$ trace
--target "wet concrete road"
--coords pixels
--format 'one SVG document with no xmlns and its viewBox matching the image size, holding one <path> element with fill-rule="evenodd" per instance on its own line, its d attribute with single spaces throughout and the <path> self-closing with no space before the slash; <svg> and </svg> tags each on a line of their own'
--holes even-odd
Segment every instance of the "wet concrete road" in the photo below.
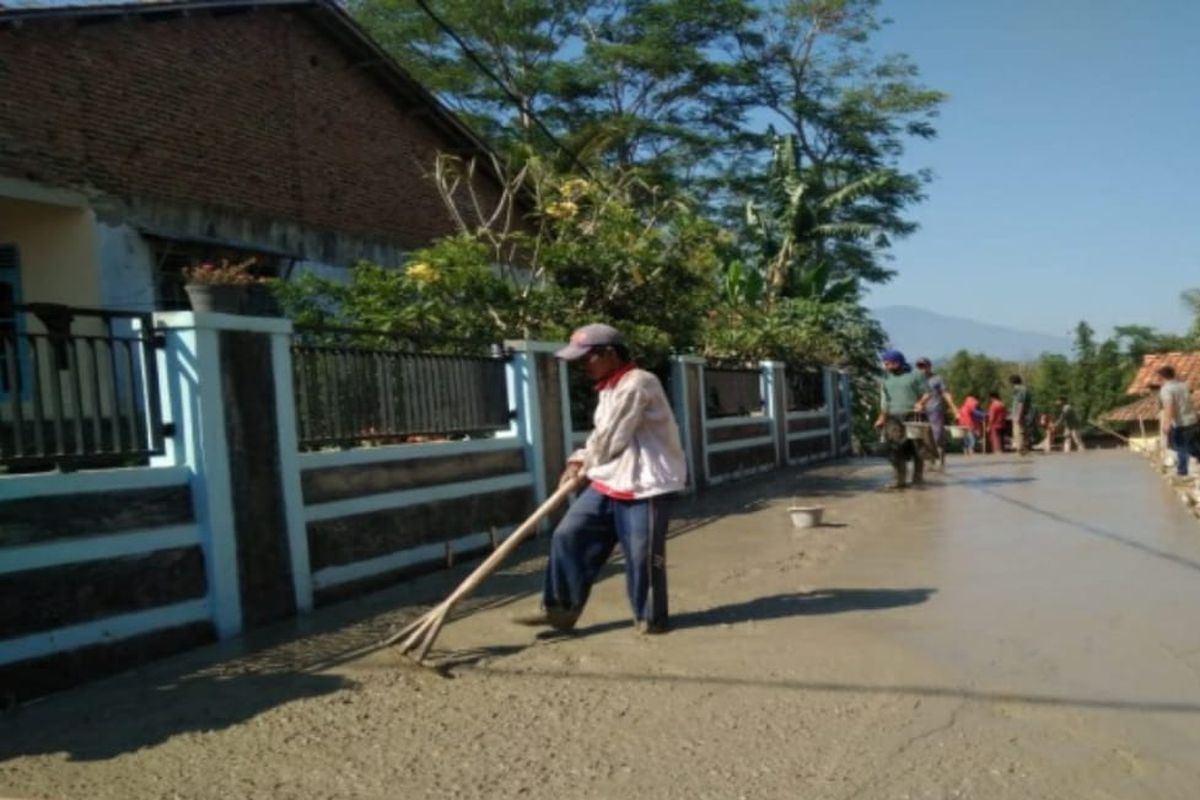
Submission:
<svg viewBox="0 0 1200 800">
<path fill-rule="evenodd" d="M 864 620 L 860 624 L 924 663 L 943 683 L 919 680 L 912 693 L 945 696 L 1035 714 L 1039 709 L 1059 712 L 1041 715 L 1036 738 L 1047 748 L 1040 756 L 1048 763 L 1099 745 L 1082 757 L 1079 773 L 1056 785 L 1053 796 L 1179 797 L 1200 797 L 1200 524 L 1142 459 L 1123 452 L 1095 452 L 1078 455 L 958 459 L 924 491 L 877 498 L 879 516 L 868 511 L 858 524 L 873 532 L 821 578 L 832 585 L 929 587 L 928 601 Z M 1101 773 L 1116 763 L 1136 779 L 1122 790 L 1106 785 Z M 1101 772 L 1088 776 L 1088 760 Z"/>
<path fill-rule="evenodd" d="M 326 610 L 248 654 L 215 647 L 49 699 L 0 722 L 0 796 L 118 798 L 703 798 L 939 799 L 1126 798 L 1196 799 L 1200 785 L 1200 526 L 1144 461 L 1126 453 L 958 459 L 924 491 L 877 494 L 887 477 L 884 465 L 859 462 L 753 479 L 682 506 L 668 549 L 673 631 L 664 637 L 632 636 L 619 567 L 597 584 L 576 637 L 541 639 L 507 621 L 510 612 L 535 604 L 544 539 L 487 583 L 470 612 L 446 627 L 438 643 L 443 675 L 411 666 L 374 643 L 453 585 L 461 570 Z M 795 501 L 824 503 L 829 526 L 793 531 L 785 508 Z"/>
</svg>

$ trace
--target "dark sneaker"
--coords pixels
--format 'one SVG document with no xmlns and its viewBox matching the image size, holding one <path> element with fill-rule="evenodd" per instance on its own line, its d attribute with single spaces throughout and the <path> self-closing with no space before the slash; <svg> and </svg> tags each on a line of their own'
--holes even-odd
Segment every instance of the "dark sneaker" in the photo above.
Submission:
<svg viewBox="0 0 1200 800">
<path fill-rule="evenodd" d="M 637 633 L 641 635 L 659 635 L 667 633 L 670 627 L 665 623 L 657 623 L 645 621 L 638 621 L 636 624 Z"/>
<path fill-rule="evenodd" d="M 579 612 L 565 609 L 545 609 L 539 612 L 531 614 L 514 616 L 511 621 L 515 624 L 532 627 L 549 627 L 562 631 L 569 631 L 573 629 L 579 616 Z"/>
</svg>

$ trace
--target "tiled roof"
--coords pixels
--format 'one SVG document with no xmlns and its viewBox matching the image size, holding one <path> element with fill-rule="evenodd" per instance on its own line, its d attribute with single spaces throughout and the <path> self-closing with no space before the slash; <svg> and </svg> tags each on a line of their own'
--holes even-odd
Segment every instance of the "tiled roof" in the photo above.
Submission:
<svg viewBox="0 0 1200 800">
<path fill-rule="evenodd" d="M 1135 422 L 1139 420 L 1150 421 L 1157 420 L 1159 413 L 1159 402 L 1156 394 L 1150 393 L 1130 403 L 1107 412 L 1103 416 L 1104 421 L 1117 422 Z M 1200 407 L 1200 390 L 1193 389 L 1192 396 L 1194 407 Z"/>
<path fill-rule="evenodd" d="M 1161 366 L 1170 365 L 1175 369 L 1179 380 L 1183 381 L 1194 391 L 1200 388 L 1200 350 L 1191 352 L 1177 352 L 1150 354 L 1144 356 L 1142 365 L 1127 391 L 1130 396 L 1140 396 L 1152 391 L 1151 384 L 1162 383 L 1156 373 Z"/>
</svg>

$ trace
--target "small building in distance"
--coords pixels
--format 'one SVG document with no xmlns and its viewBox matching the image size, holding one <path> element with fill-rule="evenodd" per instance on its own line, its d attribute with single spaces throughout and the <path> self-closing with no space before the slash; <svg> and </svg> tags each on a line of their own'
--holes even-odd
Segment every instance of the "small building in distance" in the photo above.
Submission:
<svg viewBox="0 0 1200 800">
<path fill-rule="evenodd" d="M 1157 371 L 1164 366 L 1170 365 L 1175 369 L 1178 379 L 1186 383 L 1192 393 L 1193 401 L 1200 408 L 1200 351 L 1147 354 L 1126 393 L 1135 399 L 1125 405 L 1107 412 L 1102 419 L 1128 437 L 1131 449 L 1139 451 L 1151 451 L 1160 447 L 1162 433 L 1160 429 L 1160 407 L 1157 390 L 1162 385 Z"/>
</svg>

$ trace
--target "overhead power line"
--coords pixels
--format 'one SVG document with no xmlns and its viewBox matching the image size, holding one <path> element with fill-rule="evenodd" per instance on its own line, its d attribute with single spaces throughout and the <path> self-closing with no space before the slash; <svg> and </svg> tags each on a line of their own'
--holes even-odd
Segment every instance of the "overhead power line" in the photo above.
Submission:
<svg viewBox="0 0 1200 800">
<path fill-rule="evenodd" d="M 476 54 L 457 32 L 429 6 L 426 0 L 415 0 L 416 3 L 435 24 L 458 45 L 469 61 L 491 80 L 517 108 L 521 114 L 528 117 L 555 147 L 568 156 L 575 165 L 588 177 L 594 179 L 592 172 L 576 153 L 565 145 L 542 121 L 534 111 L 528 107 L 526 101 L 516 95 Z"/>
</svg>

